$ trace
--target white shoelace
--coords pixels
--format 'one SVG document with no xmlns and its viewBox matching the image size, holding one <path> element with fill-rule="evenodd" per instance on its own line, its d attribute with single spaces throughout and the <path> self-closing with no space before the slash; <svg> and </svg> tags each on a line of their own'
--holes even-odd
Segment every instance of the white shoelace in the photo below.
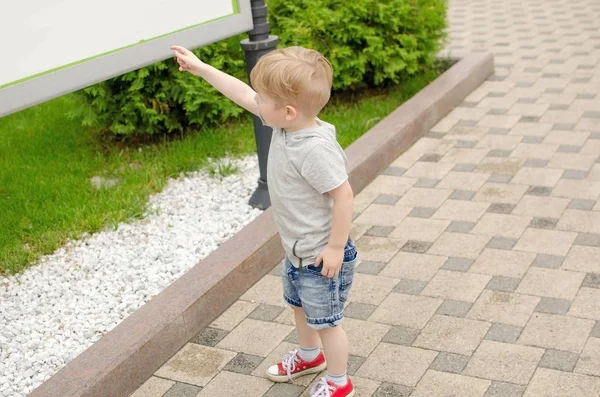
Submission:
<svg viewBox="0 0 600 397">
<path fill-rule="evenodd" d="M 292 374 L 295 370 L 298 363 L 299 364 L 300 363 L 300 359 L 298 355 L 299 351 L 297 350 L 292 350 L 294 351 L 289 351 L 284 357 L 282 360 L 282 366 L 284 370 L 286 370 L 287 375 L 290 380 L 292 380 Z"/>
<path fill-rule="evenodd" d="M 331 397 L 332 393 L 337 389 L 333 386 L 329 385 L 325 377 L 322 377 L 319 382 L 314 385 L 311 390 L 311 397 Z"/>
</svg>

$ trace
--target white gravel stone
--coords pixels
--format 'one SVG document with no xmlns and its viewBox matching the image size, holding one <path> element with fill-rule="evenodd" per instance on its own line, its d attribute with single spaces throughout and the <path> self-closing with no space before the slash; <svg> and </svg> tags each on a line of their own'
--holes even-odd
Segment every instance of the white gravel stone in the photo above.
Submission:
<svg viewBox="0 0 600 397">
<path fill-rule="evenodd" d="M 258 167 L 256 155 L 240 160 L 231 160 L 239 169 L 238 173 L 221 179 L 211 177 L 205 172 L 192 173 L 170 181 L 161 193 L 151 197 L 147 213 L 142 220 L 120 225 L 116 229 L 85 236 L 80 240 L 70 242 L 19 275 L 0 279 L 0 395 L 15 397 L 25 396 L 137 309 L 213 251 L 223 242 L 260 214 L 259 210 L 252 209 L 247 203 L 257 185 Z"/>
</svg>

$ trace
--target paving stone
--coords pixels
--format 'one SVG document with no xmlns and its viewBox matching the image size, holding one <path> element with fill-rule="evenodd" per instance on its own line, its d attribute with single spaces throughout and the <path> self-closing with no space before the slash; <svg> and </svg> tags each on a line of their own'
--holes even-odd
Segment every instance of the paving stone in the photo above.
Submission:
<svg viewBox="0 0 600 397">
<path fill-rule="evenodd" d="M 288 335 L 292 328 L 291 326 L 271 322 L 267 322 L 250 319 L 246 319 L 236 328 L 217 344 L 217 347 L 238 352 L 265 357 Z"/>
<path fill-rule="evenodd" d="M 435 315 L 423 329 L 413 344 L 413 346 L 434 350 L 466 355 L 471 355 L 488 331 L 490 324 L 486 322 L 449 316 Z"/>
<path fill-rule="evenodd" d="M 395 255 L 385 268 L 378 274 L 383 277 L 401 279 L 408 279 L 425 281 L 429 281 L 445 262 L 447 258 L 444 256 L 400 252 Z"/>
<path fill-rule="evenodd" d="M 513 176 L 514 175 L 508 174 L 493 174 L 487 181 L 487 182 L 492 183 L 508 183 L 512 180 Z"/>
<path fill-rule="evenodd" d="M 494 276 L 487 285 L 485 289 L 496 291 L 511 292 L 515 291 L 519 284 L 521 280 L 519 278 L 515 278 L 499 276 Z"/>
<path fill-rule="evenodd" d="M 420 157 L 418 161 L 425 162 L 432 162 L 437 163 L 443 156 L 439 154 L 435 153 L 426 153 L 421 158 Z"/>
<path fill-rule="evenodd" d="M 451 195 L 449 198 L 453 200 L 464 200 L 468 201 L 472 199 L 475 195 L 477 193 L 473 191 L 461 190 L 455 190 Z"/>
<path fill-rule="evenodd" d="M 591 288 L 600 288 L 600 274 L 594 273 L 588 273 L 585 278 L 582 284 L 582 287 Z"/>
<path fill-rule="evenodd" d="M 547 229 L 551 230 L 555 228 L 558 222 L 558 219 L 542 217 L 535 217 L 537 218 L 533 218 L 529 225 L 530 228 Z"/>
<path fill-rule="evenodd" d="M 173 385 L 173 387 L 168 390 L 162 397 L 196 397 L 201 390 L 201 388 L 197 386 L 187 384 L 178 382 Z"/>
<path fill-rule="evenodd" d="M 275 306 L 279 306 L 286 307 L 286 305 L 282 298 L 283 294 L 283 287 L 281 277 L 278 277 L 267 275 L 260 280 L 241 297 L 240 300 L 252 303 L 257 303 L 256 307 L 258 304 L 263 303 Z"/>
<path fill-rule="evenodd" d="M 255 369 L 264 359 L 264 357 L 255 356 L 241 353 L 239 353 L 225 366 L 224 370 L 243 374 L 250 375 Z"/>
<path fill-rule="evenodd" d="M 564 104 L 551 104 L 549 108 L 549 110 L 555 110 L 564 111 L 569 109 L 569 106 Z"/>
<path fill-rule="evenodd" d="M 273 385 L 266 394 L 263 395 L 263 397 L 299 397 L 305 389 L 304 387 L 292 384 L 286 383 L 278 383 Z"/>
<path fill-rule="evenodd" d="M 353 355 L 349 355 L 348 360 L 348 367 L 347 372 L 349 376 L 354 376 L 356 372 L 364 362 L 367 358 Z"/>
<path fill-rule="evenodd" d="M 565 131 L 570 131 L 574 129 L 575 128 L 575 124 L 573 123 L 556 123 L 554 124 L 553 125 L 552 130 Z"/>
<path fill-rule="evenodd" d="M 594 247 L 600 247 L 600 234 L 590 233 L 578 233 L 577 237 L 574 242 L 575 245 L 580 245 Z"/>
<path fill-rule="evenodd" d="M 197 397 L 202 397 L 225 396 L 230 394 L 232 390 L 239 390 L 243 388 L 245 397 L 261 397 L 272 387 L 272 383 L 266 379 L 225 371 L 221 371 L 206 387 L 204 387 Z"/>
<path fill-rule="evenodd" d="M 549 196 L 552 191 L 552 189 L 548 187 L 542 186 L 531 186 L 527 191 L 528 196 L 529 195 L 542 196 Z"/>
<path fill-rule="evenodd" d="M 562 299 L 543 297 L 538 304 L 535 310 L 537 312 L 560 315 L 566 315 L 571 305 L 571 301 L 566 300 Z"/>
<path fill-rule="evenodd" d="M 501 382 L 494 381 L 484 396 L 485 397 L 522 397 L 525 391 L 526 387 L 509 383 Z"/>
<path fill-rule="evenodd" d="M 429 251 L 430 254 L 451 257 L 463 257 L 471 259 L 476 259 L 489 241 L 489 237 L 485 236 L 479 236 L 468 234 L 443 232 L 435 242 Z"/>
<path fill-rule="evenodd" d="M 472 306 L 472 303 L 468 302 L 452 300 L 445 300 L 440 306 L 435 314 L 452 316 L 461 318 L 466 316 Z"/>
<path fill-rule="evenodd" d="M 520 279 L 525 274 L 534 260 L 536 255 L 532 253 L 509 251 L 486 248 L 471 267 L 470 271 L 476 273 L 487 274 L 495 276 L 502 276 L 510 279 L 504 281 L 508 285 L 515 284 L 509 280 L 515 278 Z M 494 282 L 499 286 L 503 284 L 501 279 Z"/>
<path fill-rule="evenodd" d="M 549 269 L 545 268 L 531 267 L 519 285 L 517 292 L 534 295 L 542 297 L 550 297 L 569 300 L 574 298 L 585 276 L 585 273 L 578 273 L 570 271 Z"/>
<path fill-rule="evenodd" d="M 432 370 L 451 373 L 460 374 L 468 363 L 470 356 L 452 353 L 444 352 L 440 352 L 432 364 L 430 368 Z"/>
<path fill-rule="evenodd" d="M 554 187 L 561 177 L 563 171 L 558 169 L 539 168 L 521 167 L 511 182 L 511 183 L 523 185 L 540 186 L 550 188 Z"/>
<path fill-rule="evenodd" d="M 372 396 L 373 397 L 408 397 L 412 392 L 412 388 L 406 386 L 389 383 L 382 383 Z"/>
<path fill-rule="evenodd" d="M 356 319 L 365 320 L 369 318 L 376 308 L 378 306 L 354 302 L 352 302 L 346 306 L 344 310 L 345 317 L 355 318 Z"/>
<path fill-rule="evenodd" d="M 524 164 L 525 168 L 526 167 L 542 168 L 545 167 L 547 165 L 549 161 L 548 160 L 538 159 L 528 159 Z"/>
<path fill-rule="evenodd" d="M 596 320 L 600 320 L 600 305 L 597 303 L 600 302 L 600 289 L 582 287 L 575 298 L 569 310 L 569 315 L 572 316 Z"/>
<path fill-rule="evenodd" d="M 387 334 L 383 337 L 382 342 L 388 343 L 408 346 L 412 345 L 415 340 L 419 334 L 421 330 L 417 329 L 399 326 L 394 326 L 389 330 Z"/>
<path fill-rule="evenodd" d="M 296 345 L 299 343 L 298 340 L 297 330 L 295 329 L 294 329 L 285 337 L 283 342 L 284 342 Z"/>
<path fill-rule="evenodd" d="M 584 210 L 589 211 L 593 209 L 596 203 L 596 201 L 592 200 L 572 199 L 567 208 L 570 209 Z"/>
<path fill-rule="evenodd" d="M 152 376 L 130 396 L 133 397 L 154 397 L 163 396 L 176 382 Z"/>
<path fill-rule="evenodd" d="M 472 222 L 462 221 L 452 221 L 445 231 L 449 232 L 464 233 L 468 233 L 472 230 L 476 223 Z"/>
<path fill-rule="evenodd" d="M 486 211 L 489 206 L 489 203 L 457 200 L 451 200 L 449 199 L 441 206 L 433 216 L 435 219 L 454 220 L 476 222 Z"/>
<path fill-rule="evenodd" d="M 491 382 L 487 380 L 474 378 L 456 374 L 429 370 L 418 385 L 411 396 L 414 397 L 428 397 L 432 396 L 447 397 L 459 396 L 464 397 L 483 397 L 484 393 L 489 387 Z"/>
<path fill-rule="evenodd" d="M 361 256 L 362 260 L 382 262 L 387 262 L 398 252 L 400 248 L 406 241 L 393 240 L 389 238 L 367 236 L 363 236 L 356 241 L 357 249 Z M 281 298 L 281 293 L 278 298 Z"/>
<path fill-rule="evenodd" d="M 217 345 L 221 340 L 227 336 L 228 332 L 223 330 L 216 329 L 210 328 L 205 328 L 196 335 L 190 342 L 206 346 L 213 347 Z"/>
<path fill-rule="evenodd" d="M 579 358 L 577 354 L 572 353 L 558 350 L 548 349 L 544 354 L 540 362 L 539 367 L 557 370 L 567 372 L 572 372 Z"/>
<path fill-rule="evenodd" d="M 445 299 L 460 300 L 470 302 L 474 302 L 490 280 L 492 276 L 441 270 L 439 270 L 422 292 L 422 295 L 438 297 Z"/>
<path fill-rule="evenodd" d="M 499 323 L 521 327 L 526 325 L 539 301 L 539 297 L 506 292 L 485 290 L 477 300 L 467 315 L 467 318 L 476 319 L 495 323 Z"/>
<path fill-rule="evenodd" d="M 566 396 L 573 397 L 597 397 L 600 393 L 600 379 L 596 377 L 553 370 L 540 368 L 533 377 L 523 397 L 562 397 Z"/>
<path fill-rule="evenodd" d="M 442 269 L 446 270 L 461 271 L 467 271 L 473 263 L 474 261 L 470 259 L 464 258 L 460 258 L 450 257 L 446 261 L 442 267 Z"/>
<path fill-rule="evenodd" d="M 441 139 L 447 134 L 440 132 L 435 132 L 431 131 L 426 134 L 426 137 L 434 139 Z"/>
<path fill-rule="evenodd" d="M 188 343 L 165 364 L 156 372 L 157 376 L 198 386 L 206 386 L 210 380 L 222 370 L 228 362 L 236 356 L 235 352 L 212 348 L 192 343 Z"/>
<path fill-rule="evenodd" d="M 576 372 L 596 376 L 600 376 L 600 339 L 596 338 L 589 338 L 583 351 L 575 369 Z"/>
<path fill-rule="evenodd" d="M 418 253 L 423 253 L 427 252 L 432 245 L 432 242 L 408 240 L 402 247 L 400 251 Z"/>
<path fill-rule="evenodd" d="M 542 254 L 538 254 L 533 264 L 533 266 L 552 269 L 558 269 L 563 263 L 566 257 L 560 256 Z"/>
<path fill-rule="evenodd" d="M 539 144 L 543 142 L 543 137 L 537 136 L 524 136 L 522 142 L 522 143 L 531 144 Z"/>
<path fill-rule="evenodd" d="M 471 148 L 475 147 L 477 143 L 476 141 L 459 140 L 455 143 L 454 147 L 457 148 Z"/>
<path fill-rule="evenodd" d="M 355 271 L 359 273 L 374 275 L 377 275 L 386 265 L 387 264 L 383 262 L 369 261 L 363 261 L 358 265 L 356 266 Z"/>
<path fill-rule="evenodd" d="M 279 306 L 275 306 L 264 304 L 262 304 L 252 312 L 248 317 L 252 319 L 264 321 L 272 321 L 280 315 L 285 309 Z"/>
<path fill-rule="evenodd" d="M 536 348 L 496 342 L 492 341 L 484 340 L 479 347 L 469 362 L 463 374 L 494 380 L 524 385 L 528 383 L 534 373 L 537 366 L 545 350 Z"/>
<path fill-rule="evenodd" d="M 364 234 L 368 236 L 382 237 L 386 237 L 396 228 L 392 226 L 373 226 Z"/>
<path fill-rule="evenodd" d="M 387 194 L 383 194 L 381 195 L 380 195 L 375 199 L 374 204 L 387 205 L 393 205 L 397 203 L 397 202 L 400 198 L 400 196 Z"/>
<path fill-rule="evenodd" d="M 514 249 L 518 251 L 522 251 L 562 256 L 566 255 L 571 247 L 576 237 L 576 233 L 541 229 L 526 229 L 523 235 L 519 240 Z"/>
<path fill-rule="evenodd" d="M 442 303 L 441 299 L 423 296 L 416 296 L 404 294 L 391 293 L 377 308 L 369 320 L 386 324 L 403 326 L 411 328 L 421 329 L 429 320 L 437 310 Z"/>
<path fill-rule="evenodd" d="M 574 245 L 567 256 L 563 265 L 563 269 L 589 273 L 600 273 L 600 263 L 598 260 L 600 252 L 600 247 Z"/>
<path fill-rule="evenodd" d="M 396 205 L 405 207 L 422 208 L 430 208 L 434 209 L 439 207 L 449 197 L 452 192 L 450 189 L 443 189 L 437 188 L 433 189 L 429 188 L 419 188 L 416 187 L 409 189 Z"/>
<path fill-rule="evenodd" d="M 510 131 L 510 129 L 508 128 L 490 128 L 488 132 L 489 134 L 500 135 L 507 135 Z M 508 111 L 506 109 L 502 109 L 503 113 L 500 114 L 504 114 Z"/>
<path fill-rule="evenodd" d="M 400 167 L 390 166 L 384 170 L 382 174 L 385 175 L 392 176 L 396 176 L 398 177 L 404 175 L 404 174 L 407 170 L 407 169 Z"/>
<path fill-rule="evenodd" d="M 431 216 L 438 210 L 435 208 L 417 207 L 412 210 L 408 215 L 409 217 L 426 218 L 431 218 Z"/>
<path fill-rule="evenodd" d="M 514 247 L 517 242 L 517 240 L 516 239 L 499 236 L 494 236 L 488 243 L 486 247 L 489 248 L 502 249 L 506 250 L 510 250 Z"/>
<path fill-rule="evenodd" d="M 541 218 L 552 218 L 559 219 L 570 201 L 568 199 L 552 197 L 525 196 L 513 210 L 513 214 L 531 216 Z"/>
<path fill-rule="evenodd" d="M 349 354 L 364 357 L 370 356 L 369 355 L 387 333 L 391 327 L 388 325 L 349 318 L 344 319 L 344 328 L 349 340 Z"/>
<path fill-rule="evenodd" d="M 430 351 L 412 347 L 382 343 L 381 342 L 357 372 L 358 376 L 382 382 L 394 383 L 412 387 L 416 385 L 436 357 L 438 353 Z"/>
<path fill-rule="evenodd" d="M 382 275 L 378 276 L 358 273 L 354 275 L 352 292 L 349 298 L 349 302 L 356 302 L 374 305 L 379 305 L 389 294 L 399 281 L 399 280 L 389 278 Z"/>
<path fill-rule="evenodd" d="M 427 282 L 415 280 L 402 280 L 394 287 L 393 292 L 414 295 L 418 295 L 422 290 L 426 286 Z"/>
<path fill-rule="evenodd" d="M 391 204 L 379 204 L 373 203 L 366 208 L 362 213 L 354 222 L 361 224 L 384 226 L 396 226 L 411 212 L 410 208 L 395 206 Z"/>
<path fill-rule="evenodd" d="M 433 242 L 443 233 L 450 223 L 448 220 L 443 220 L 407 217 L 398 226 L 389 236 L 390 238 L 397 239 Z"/>
<path fill-rule="evenodd" d="M 452 170 L 452 171 L 457 172 L 470 172 L 474 171 L 477 166 L 476 164 L 464 163 L 460 164 L 456 164 Z"/>
<path fill-rule="evenodd" d="M 535 313 L 525 327 L 518 341 L 519 344 L 571 352 L 579 354 L 582 350 L 591 331 L 594 325 L 594 321 L 590 320 L 571 317 L 539 313 Z"/>
<path fill-rule="evenodd" d="M 517 340 L 522 331 L 522 327 L 513 326 L 504 324 L 494 323 L 490 328 L 488 332 L 485 336 L 485 339 L 499 342 L 515 344 Z"/>
<path fill-rule="evenodd" d="M 503 203 L 492 203 L 488 208 L 488 212 L 492 213 L 505 214 L 510 214 L 515 206 L 511 204 Z"/>
</svg>

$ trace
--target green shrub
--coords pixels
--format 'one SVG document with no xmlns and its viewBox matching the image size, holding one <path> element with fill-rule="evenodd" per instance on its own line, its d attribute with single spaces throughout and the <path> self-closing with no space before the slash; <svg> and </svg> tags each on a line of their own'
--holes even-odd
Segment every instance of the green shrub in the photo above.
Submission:
<svg viewBox="0 0 600 397">
<path fill-rule="evenodd" d="M 267 0 L 270 10 L 269 17 L 273 33 L 280 37 L 281 46 L 298 45 L 319 50 L 330 60 L 334 68 L 334 90 L 343 91 L 396 83 L 430 68 L 445 37 L 446 19 L 446 0 L 363 0 L 350 2 L 339 0 Z M 209 127 L 240 115 L 244 111 L 218 93 L 201 79 L 187 73 L 180 73 L 174 60 L 166 60 L 95 85 L 80 91 L 77 95 L 83 97 L 85 106 L 74 106 L 70 116 L 81 118 L 84 125 L 108 131 L 124 137 L 180 132 L 193 128 Z M 194 51 L 200 58 L 217 68 L 246 81 L 244 55 L 239 43 L 243 34 Z"/>
<path fill-rule="evenodd" d="M 445 34 L 446 22 L 445 16 L 446 0 L 367 0 L 353 1 L 333 0 L 269 0 L 270 18 L 282 42 L 286 45 L 300 45 L 319 50 L 329 59 L 335 72 L 334 90 L 343 90 L 361 88 L 365 86 L 379 86 L 388 82 L 397 83 L 410 76 L 432 66 Z"/>
</svg>

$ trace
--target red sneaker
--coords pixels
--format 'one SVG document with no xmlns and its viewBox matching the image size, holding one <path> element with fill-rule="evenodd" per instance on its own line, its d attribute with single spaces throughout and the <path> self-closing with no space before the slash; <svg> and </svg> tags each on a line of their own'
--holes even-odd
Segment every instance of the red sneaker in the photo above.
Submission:
<svg viewBox="0 0 600 397">
<path fill-rule="evenodd" d="M 305 375 L 321 372 L 326 369 L 326 363 L 324 355 L 322 351 L 315 360 L 311 362 L 307 362 L 300 358 L 298 351 L 299 350 L 289 351 L 282 361 L 268 368 L 267 373 L 267 377 L 274 382 L 286 382 Z"/>
<path fill-rule="evenodd" d="M 347 382 L 344 386 L 340 386 L 326 380 L 326 378 L 321 378 L 319 382 L 312 387 L 310 397 L 351 397 L 355 395 L 355 391 L 352 383 L 349 377 Z"/>
</svg>

